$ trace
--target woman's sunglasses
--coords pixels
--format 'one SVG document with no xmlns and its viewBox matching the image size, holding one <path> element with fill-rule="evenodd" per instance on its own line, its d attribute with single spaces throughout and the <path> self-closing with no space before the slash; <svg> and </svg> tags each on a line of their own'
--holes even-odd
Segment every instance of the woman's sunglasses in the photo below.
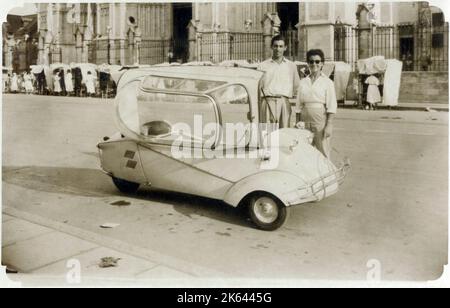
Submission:
<svg viewBox="0 0 450 308">
<path fill-rule="evenodd" d="M 310 63 L 311 65 L 315 63 L 315 64 L 319 64 L 322 62 L 319 60 L 312 60 L 308 61 L 309 65 Z"/>
</svg>

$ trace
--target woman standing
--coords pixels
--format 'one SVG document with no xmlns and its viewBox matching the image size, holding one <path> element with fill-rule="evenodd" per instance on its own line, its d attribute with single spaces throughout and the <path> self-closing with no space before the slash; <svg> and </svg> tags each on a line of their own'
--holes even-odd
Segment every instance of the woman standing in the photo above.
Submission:
<svg viewBox="0 0 450 308">
<path fill-rule="evenodd" d="M 18 78 L 16 73 L 13 73 L 11 79 L 10 87 L 10 91 L 13 93 L 17 93 L 18 91 Z"/>
<path fill-rule="evenodd" d="M 307 59 L 310 72 L 309 76 L 301 80 L 298 90 L 296 109 L 296 120 L 301 121 L 305 123 L 305 128 L 311 131 L 314 135 L 313 144 L 325 157 L 330 158 L 332 128 L 334 116 L 337 110 L 337 103 L 335 90 L 333 81 L 326 76 L 322 71 L 325 59 L 323 51 L 319 49 L 312 49 L 307 52 Z"/>
<path fill-rule="evenodd" d="M 96 77 L 89 71 L 88 70 L 87 75 L 85 81 L 87 92 L 88 96 L 93 96 L 95 93 L 95 81 Z"/>
<path fill-rule="evenodd" d="M 61 79 L 59 73 L 59 71 L 57 71 L 54 76 L 54 92 L 56 95 L 60 95 L 62 88 L 61 90 L 60 79 Z"/>
<path fill-rule="evenodd" d="M 69 96 L 72 95 L 72 94 L 74 90 L 72 76 L 71 70 L 68 70 L 66 74 L 65 75 L 65 83 L 66 91 Z"/>
<path fill-rule="evenodd" d="M 380 92 L 378 87 L 380 84 L 379 80 L 374 75 L 370 75 L 365 81 L 366 84 L 368 84 L 367 95 L 366 100 L 368 104 L 367 106 L 366 104 L 366 109 L 370 109 L 373 110 L 376 106 L 376 104 L 381 102 L 381 97 Z"/>
<path fill-rule="evenodd" d="M 26 73 L 24 75 L 24 85 L 26 93 L 27 94 L 32 94 L 33 90 L 32 78 L 30 74 Z"/>
</svg>

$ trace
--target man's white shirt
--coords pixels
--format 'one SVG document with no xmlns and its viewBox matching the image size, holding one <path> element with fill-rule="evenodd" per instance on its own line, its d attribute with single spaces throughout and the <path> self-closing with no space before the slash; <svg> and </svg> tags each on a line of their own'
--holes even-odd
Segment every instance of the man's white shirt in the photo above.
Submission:
<svg viewBox="0 0 450 308">
<path fill-rule="evenodd" d="M 258 66 L 258 70 L 264 71 L 266 72 L 263 78 L 262 83 L 263 95 L 268 96 L 285 96 L 290 98 L 294 96 L 296 90 L 299 85 L 300 80 L 297 69 L 296 65 L 294 63 L 283 57 L 282 61 L 278 63 L 272 59 L 273 58 L 264 61 Z"/>
</svg>

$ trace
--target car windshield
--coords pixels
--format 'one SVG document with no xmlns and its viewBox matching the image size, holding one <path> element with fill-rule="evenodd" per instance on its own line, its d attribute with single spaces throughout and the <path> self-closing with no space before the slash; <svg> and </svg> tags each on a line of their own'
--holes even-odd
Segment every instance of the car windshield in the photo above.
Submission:
<svg viewBox="0 0 450 308">
<path fill-rule="evenodd" d="M 208 82 L 204 83 L 206 89 L 206 85 L 214 89 L 204 94 L 186 92 L 178 93 L 172 90 L 165 92 L 160 89 L 147 90 L 143 85 L 144 82 L 155 82 L 158 78 L 151 79 L 147 77 L 142 83 L 136 81 L 128 85 L 125 91 L 120 91 L 118 98 L 118 112 L 121 122 L 130 130 L 141 139 L 154 143 L 169 144 L 177 140 L 188 141 L 192 146 L 199 147 L 221 146 L 226 147 L 243 147 L 248 144 L 251 136 L 250 119 L 250 99 L 246 88 L 239 84 L 228 84 L 224 82 Z M 191 81 L 195 83 L 199 80 L 186 80 L 179 78 L 170 78 L 178 83 L 178 90 L 181 84 L 187 85 Z M 168 82 L 164 76 L 159 82 Z M 214 87 L 221 84 L 225 84 L 224 86 Z"/>
<path fill-rule="evenodd" d="M 203 93 L 209 91 L 222 85 L 226 84 L 226 82 L 194 79 L 189 79 L 169 77 L 151 76 L 147 76 L 142 83 L 142 88 L 146 90 L 164 90 L 182 92 L 199 93 Z"/>
<path fill-rule="evenodd" d="M 251 137 L 250 116 L 250 101 L 249 96 L 245 87 L 239 84 L 232 84 L 212 91 L 209 93 L 214 99 L 218 105 L 221 112 L 222 124 L 222 129 L 221 144 L 225 147 L 241 147 L 246 146 L 249 142 Z"/>
<path fill-rule="evenodd" d="M 136 82 L 134 85 L 130 85 L 127 91 L 122 91 L 119 95 L 119 101 L 118 110 L 121 121 L 125 126 L 143 139 L 152 142 L 166 144 L 170 144 L 176 139 L 189 140 L 193 146 L 203 146 L 207 140 L 212 145 L 216 140 L 215 138 L 217 129 L 210 129 L 216 127 L 218 122 L 216 109 L 212 100 L 205 96 L 170 93 L 149 92 L 140 90 Z"/>
</svg>

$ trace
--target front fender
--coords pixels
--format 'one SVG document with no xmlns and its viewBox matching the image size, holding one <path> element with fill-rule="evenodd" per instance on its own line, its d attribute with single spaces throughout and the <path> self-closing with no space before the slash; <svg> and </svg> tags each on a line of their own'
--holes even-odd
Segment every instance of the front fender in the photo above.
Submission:
<svg viewBox="0 0 450 308">
<path fill-rule="evenodd" d="M 296 176 L 287 172 L 274 170 L 269 170 L 246 177 L 233 185 L 227 192 L 223 200 L 228 204 L 235 207 L 249 194 L 256 191 L 262 191 L 270 193 L 278 198 L 287 206 L 291 204 L 287 197 L 289 193 L 296 189 L 305 185 L 306 183 Z"/>
</svg>

